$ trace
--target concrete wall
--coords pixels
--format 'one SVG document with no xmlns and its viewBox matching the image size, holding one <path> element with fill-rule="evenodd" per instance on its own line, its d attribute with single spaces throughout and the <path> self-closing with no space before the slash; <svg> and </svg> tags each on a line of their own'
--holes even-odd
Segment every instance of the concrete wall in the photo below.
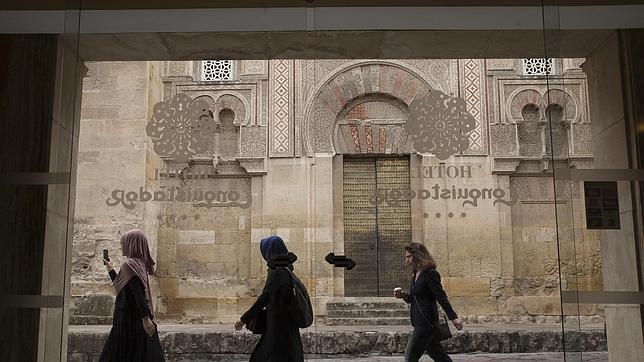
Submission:
<svg viewBox="0 0 644 362">
<path fill-rule="evenodd" d="M 584 70 L 588 73 L 591 116 L 593 117 L 593 140 L 596 150 L 594 163 L 596 169 L 629 169 L 628 159 L 624 105 L 617 34 L 613 34 L 588 58 Z M 618 181 L 621 230 L 606 230 L 601 232 L 601 245 L 604 291 L 635 291 L 639 290 L 633 229 L 633 214 L 629 181 Z M 609 304 L 605 307 L 609 355 L 611 361 L 641 361 L 644 354 L 642 330 L 642 318 L 640 305 Z"/>
<path fill-rule="evenodd" d="M 3 37 L 1 44 L 5 50 L 0 56 L 0 73 L 4 82 L 0 92 L 0 147 L 2 159 L 0 168 L 5 181 L 0 188 L 1 215 L 4 221 L 0 227 L 3 236 L 0 244 L 3 250 L 0 260 L 0 289 L 3 296 L 3 305 L 0 309 L 0 323 L 6 326 L 0 334 L 0 359 L 7 361 L 23 361 L 60 355 L 61 343 L 67 342 L 61 335 L 63 323 L 63 301 L 49 309 L 41 308 L 40 295 L 63 295 L 65 276 L 65 257 L 67 216 L 68 184 L 57 184 L 52 181 L 35 181 L 32 173 L 70 172 L 72 140 L 77 140 L 73 133 L 74 118 L 64 111 L 74 110 L 73 83 L 64 82 L 68 88 L 62 88 L 62 79 L 56 80 L 56 73 L 64 64 L 62 41 L 54 35 L 16 35 Z M 71 98 L 64 101 L 56 97 L 62 93 Z M 47 352 L 43 353 L 46 347 L 45 338 L 49 338 Z M 59 256 L 58 260 L 50 260 L 51 256 Z M 58 155 L 66 157 L 56 162 Z"/>
</svg>

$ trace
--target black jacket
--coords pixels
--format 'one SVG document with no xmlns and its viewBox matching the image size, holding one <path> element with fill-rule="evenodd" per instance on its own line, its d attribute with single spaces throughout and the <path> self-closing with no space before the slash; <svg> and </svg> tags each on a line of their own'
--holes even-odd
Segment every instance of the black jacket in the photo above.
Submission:
<svg viewBox="0 0 644 362">
<path fill-rule="evenodd" d="M 437 270 L 432 268 L 422 271 L 417 281 L 414 280 L 414 275 L 412 274 L 409 294 L 404 294 L 403 298 L 407 303 L 411 303 L 410 317 L 412 326 L 426 325 L 425 317 L 431 325 L 439 321 L 437 302 L 440 304 L 450 320 L 458 318 L 457 314 L 455 313 L 441 284 L 441 277 Z M 418 310 L 423 313 L 418 314 Z"/>
<path fill-rule="evenodd" d="M 145 289 L 141 280 L 134 275 L 116 297 L 112 328 L 103 348 L 99 362 L 121 362 L 125 361 L 158 362 L 165 361 L 158 333 L 150 337 L 145 332 L 142 319 L 146 316 L 151 317 L 145 298 Z M 113 282 L 118 275 L 112 269 L 109 274 Z"/>
<path fill-rule="evenodd" d="M 254 304 L 240 319 L 245 323 L 255 318 L 261 309 L 266 307 L 266 331 L 261 337 L 251 356 L 250 362 L 303 362 L 303 352 L 299 329 L 284 307 L 292 296 L 292 280 L 289 272 L 283 268 L 276 269 L 269 269 L 266 283 L 262 292 Z"/>
</svg>

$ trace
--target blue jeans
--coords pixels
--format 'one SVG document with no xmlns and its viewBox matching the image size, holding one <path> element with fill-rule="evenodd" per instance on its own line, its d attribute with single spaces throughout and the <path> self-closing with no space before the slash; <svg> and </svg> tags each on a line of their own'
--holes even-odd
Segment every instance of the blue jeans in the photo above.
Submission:
<svg viewBox="0 0 644 362">
<path fill-rule="evenodd" d="M 432 328 L 428 326 L 416 326 L 413 331 L 409 339 L 407 344 L 404 359 L 405 357 L 405 362 L 418 362 L 423 353 L 426 351 L 429 356 L 435 361 L 440 362 L 451 362 L 452 360 L 445 351 L 441 344 L 432 335 Z"/>
</svg>

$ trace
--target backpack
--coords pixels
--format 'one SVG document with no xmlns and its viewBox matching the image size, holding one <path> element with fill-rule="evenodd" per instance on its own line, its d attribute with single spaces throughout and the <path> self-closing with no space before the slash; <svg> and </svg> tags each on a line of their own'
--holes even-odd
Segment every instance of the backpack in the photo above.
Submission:
<svg viewBox="0 0 644 362">
<path fill-rule="evenodd" d="M 309 295 L 304 285 L 294 274 L 290 269 L 285 268 L 291 276 L 293 294 L 287 306 L 288 312 L 291 317 L 299 328 L 306 328 L 312 325 L 313 321 L 313 311 Z"/>
</svg>

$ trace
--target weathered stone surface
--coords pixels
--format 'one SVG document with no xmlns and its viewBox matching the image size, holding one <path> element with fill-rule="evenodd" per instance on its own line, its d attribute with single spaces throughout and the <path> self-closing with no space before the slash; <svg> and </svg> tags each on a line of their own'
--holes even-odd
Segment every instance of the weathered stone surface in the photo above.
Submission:
<svg viewBox="0 0 644 362">
<path fill-rule="evenodd" d="M 95 294 L 83 296 L 74 298 L 74 307 L 72 308 L 74 315 L 84 315 L 88 316 L 92 315 L 97 316 L 111 316 L 114 309 L 114 300 L 110 295 Z"/>
<path fill-rule="evenodd" d="M 183 332 L 175 326 L 167 329 L 160 325 L 160 338 L 168 361 L 185 361 L 194 359 L 221 360 L 233 360 L 250 354 L 260 336 L 254 334 L 217 330 L 208 330 L 208 326 L 193 328 L 187 326 Z M 410 331 L 403 331 L 379 329 L 368 331 L 336 331 L 322 330 L 302 331 L 303 348 L 306 354 L 321 356 L 373 355 L 378 356 L 404 353 Z M 555 324 L 551 330 L 511 330 L 495 329 L 487 331 L 476 330 L 457 333 L 444 344 L 449 353 L 469 353 L 473 352 L 502 353 L 553 352 L 563 351 L 563 343 L 561 331 L 557 331 Z M 93 329 L 86 330 L 78 329 L 71 330 L 69 334 L 68 355 L 70 361 L 95 361 L 100 352 L 107 334 L 107 328 L 100 331 Z M 608 345 L 602 330 L 566 331 L 566 350 L 571 351 L 605 351 Z"/>
<path fill-rule="evenodd" d="M 490 280 L 487 278 L 449 278 L 449 282 L 450 288 L 449 290 L 450 296 L 472 296 L 485 297 L 490 296 Z"/>
<path fill-rule="evenodd" d="M 599 232 L 590 233 L 577 225 L 583 225 L 579 187 L 567 188 L 558 182 L 555 194 L 551 177 L 525 165 L 527 156 L 541 157 L 543 103 L 527 135 L 515 122 L 528 122 L 523 111 L 529 93 L 542 100 L 548 85 L 541 79 L 522 77 L 520 59 L 470 60 L 446 59 L 322 59 L 275 61 L 241 60 L 233 82 L 202 82 L 199 78 L 199 62 L 93 62 L 84 81 L 71 285 L 72 296 L 114 292 L 100 259 L 101 249 L 108 248 L 117 268 L 121 260 L 117 236 L 127 228 L 140 227 L 148 233 L 158 272 L 152 280 L 158 319 L 162 322 L 222 323 L 234 320 L 250 306 L 265 284 L 266 268 L 257 246 L 261 237 L 279 233 L 299 259 L 295 270 L 311 293 L 317 319 L 328 323 L 356 325 L 406 323 L 405 311 L 367 303 L 360 307 L 373 312 L 327 308 L 326 300 L 351 295 L 344 283 L 346 273 L 323 262 L 328 252 L 345 253 L 342 145 L 352 139 L 332 133 L 339 120 L 359 119 L 372 129 L 404 118 L 412 99 L 431 89 L 462 96 L 477 119 L 490 119 L 471 140 L 474 145 L 490 145 L 492 155 L 467 153 L 441 163 L 431 154 L 413 155 L 411 183 L 415 191 L 444 184 L 445 189 L 491 190 L 498 188 L 508 201 L 511 190 L 518 195 L 517 203 L 499 204 L 489 196 L 469 205 L 460 198 L 412 200 L 411 239 L 425 243 L 437 261 L 443 284 L 458 314 L 472 323 L 542 321 L 558 313 L 559 275 L 565 290 L 603 290 Z M 178 92 L 205 100 L 216 119 L 223 122 L 207 152 L 190 165 L 160 159 L 145 131 L 157 103 L 171 98 Z M 137 202 L 132 209 L 105 204 L 113 190 L 136 191 L 141 187 L 152 188 L 182 186 L 198 191 L 234 191 L 249 197 L 249 207 L 210 207 L 186 202 L 162 201 Z M 584 110 L 586 85 L 583 73 L 575 73 L 570 93 L 575 101 L 565 102 L 574 139 L 556 138 L 555 143 L 571 142 L 589 163 L 592 156 L 591 128 L 586 112 L 572 112 L 572 105 Z M 404 136 L 386 132 L 359 136 L 363 145 L 374 147 L 374 155 L 396 149 L 408 155 Z M 570 220 L 555 220 L 553 198 L 564 199 L 569 194 L 573 195 L 568 206 L 559 205 L 560 214 L 575 214 Z M 71 323 L 107 323 L 110 319 L 92 313 L 71 317 Z M 579 313 L 601 318 L 603 309 L 593 305 L 580 308 Z M 468 79 L 467 74 L 484 77 L 487 70 L 488 88 Z M 449 167 L 469 170 L 458 177 L 450 176 Z M 179 171 L 189 175 L 205 174 L 204 178 L 179 178 Z M 466 72 L 466 63 L 486 70 Z M 490 68 L 478 67 L 486 61 Z"/>
</svg>

